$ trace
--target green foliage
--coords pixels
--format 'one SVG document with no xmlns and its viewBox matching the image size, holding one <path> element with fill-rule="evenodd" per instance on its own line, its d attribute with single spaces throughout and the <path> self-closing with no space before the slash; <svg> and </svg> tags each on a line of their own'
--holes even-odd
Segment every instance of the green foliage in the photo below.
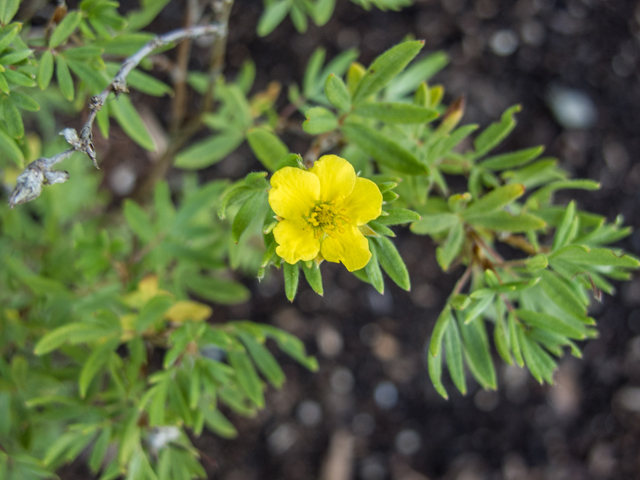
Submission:
<svg viewBox="0 0 640 480">
<path fill-rule="evenodd" d="M 566 349 L 579 358 L 577 341 L 596 337 L 595 320 L 587 314 L 591 298 L 615 291 L 611 280 L 626 280 L 640 262 L 611 244 L 630 234 L 621 217 L 609 224 L 604 217 L 580 210 L 576 202 L 554 205 L 554 193 L 564 189 L 594 190 L 600 186 L 590 180 L 571 180 L 556 159 L 541 157 L 542 146 L 501 153 L 499 144 L 515 127 L 519 106 L 510 107 L 497 122 L 475 134 L 477 125 L 462 125 L 464 100 L 442 105 L 444 88 L 426 83 L 449 62 L 443 51 L 422 55 L 423 41 L 406 41 L 383 53 L 367 68 L 355 62 L 359 52 L 348 49 L 326 63 L 326 51 L 319 47 L 309 59 L 301 84 L 289 87 L 289 106 L 276 110 L 282 87 L 275 82 L 249 97 L 257 67 L 248 60 L 235 79 L 189 71 L 187 84 L 204 100 L 184 138 L 164 152 L 182 171 L 182 184 L 157 180 L 147 201 L 124 200 L 120 206 L 99 189 L 100 178 L 79 155 L 67 162 L 74 184 L 46 186 L 40 199 L 12 210 L 0 205 L 0 417 L 0 479 L 50 478 L 58 467 L 87 451 L 89 468 L 103 479 L 187 479 L 206 476 L 188 435 L 199 436 L 205 427 L 223 438 L 236 438 L 233 416 L 253 417 L 265 404 L 265 391 L 284 384 L 283 353 L 313 372 L 319 367 L 300 339 L 273 326 L 246 321 L 208 322 L 216 309 L 249 301 L 252 290 L 248 278 L 283 274 L 285 296 L 293 303 L 302 278 L 316 294 L 324 295 L 322 274 L 328 267 L 321 257 L 291 265 L 280 258 L 274 230 L 279 220 L 269 203 L 270 174 L 284 167 L 307 169 L 324 153 L 336 153 L 348 160 L 362 178 L 373 180 L 383 197 L 381 216 L 358 227 L 367 240 L 371 260 L 353 274 L 383 294 L 389 279 L 402 290 L 411 289 L 410 273 L 392 239 L 399 233 L 428 235 L 437 246 L 436 259 L 443 271 L 462 274 L 436 321 L 426 354 L 428 372 L 436 390 L 446 398 L 444 366 L 453 384 L 463 395 L 472 376 L 483 388 L 497 389 L 494 349 L 504 363 L 526 366 L 537 381 L 552 383 L 555 365 Z M 57 112 L 77 116 L 90 97 L 108 86 L 126 56 L 134 54 L 154 36 L 141 31 L 168 2 L 147 0 L 123 18 L 112 0 L 85 0 L 53 25 L 47 37 L 22 39 L 20 23 L 11 23 L 20 2 L 11 0 L 0 5 L 0 167 L 6 179 L 16 177 L 26 161 L 39 157 L 40 140 L 29 129 L 35 119 L 42 130 L 44 157 L 68 148 L 55 139 Z M 298 31 L 329 21 L 335 0 L 268 0 L 257 31 L 266 36 L 288 15 Z M 132 140 L 149 151 L 158 148 L 133 100 L 125 93 L 110 97 L 95 121 L 106 138 L 112 117 Z M 241 179 L 200 182 L 189 171 L 211 167 L 237 150 L 245 141 L 255 157 L 253 171 Z M 155 79 L 151 61 L 128 75 L 127 86 L 147 96 L 173 95 L 173 87 Z M 366 9 L 396 10 L 412 3 L 406 0 L 353 0 Z M 292 131 L 309 141 L 305 156 L 290 151 L 285 134 Z M 496 249 L 498 242 L 512 246 L 514 256 L 505 260 Z"/>
</svg>

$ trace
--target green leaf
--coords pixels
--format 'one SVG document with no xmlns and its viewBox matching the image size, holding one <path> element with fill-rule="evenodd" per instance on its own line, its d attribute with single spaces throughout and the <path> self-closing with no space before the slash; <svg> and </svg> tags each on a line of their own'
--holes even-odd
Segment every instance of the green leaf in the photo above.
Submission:
<svg viewBox="0 0 640 480">
<path fill-rule="evenodd" d="M 264 9 L 257 26 L 257 32 L 259 36 L 264 37 L 273 31 L 284 19 L 291 8 L 292 5 L 290 0 L 282 0 L 271 4 Z"/>
<path fill-rule="evenodd" d="M 330 102 L 338 109 L 344 112 L 348 112 L 351 108 L 351 96 L 343 80 L 338 76 L 332 73 L 327 78 L 325 82 L 325 94 Z"/>
<path fill-rule="evenodd" d="M 558 276 L 554 273 L 548 270 L 543 270 L 539 273 L 543 279 L 539 284 L 549 298 L 564 311 L 572 316 L 583 317 L 586 315 L 586 306 L 566 283 L 566 281 Z"/>
<path fill-rule="evenodd" d="M 143 242 L 147 243 L 153 239 L 155 235 L 155 230 L 148 215 L 137 203 L 130 199 L 126 199 L 124 203 L 124 207 L 123 211 L 126 219 L 130 227 Z"/>
<path fill-rule="evenodd" d="M 308 27 L 307 17 L 305 13 L 298 5 L 294 3 L 291 8 L 290 15 L 293 24 L 297 31 L 301 33 L 305 33 Z"/>
<path fill-rule="evenodd" d="M 436 111 L 416 105 L 403 103 L 375 103 L 368 103 L 362 104 L 353 110 L 353 114 L 368 118 L 374 119 L 389 123 L 407 124 L 420 123 L 429 123 L 440 116 Z"/>
<path fill-rule="evenodd" d="M 4 25 L 8 24 L 13 18 L 17 12 L 20 4 L 20 0 L 3 0 L 2 4 L 0 4 L 0 22 Z"/>
<path fill-rule="evenodd" d="M 100 57 L 104 52 L 103 48 L 91 45 L 78 47 L 65 49 L 64 52 L 64 56 L 69 59 L 74 60 L 88 60 Z M 115 77 L 115 70 L 113 73 Z"/>
<path fill-rule="evenodd" d="M 514 362 L 511 354 L 510 343 L 508 336 L 508 328 L 504 316 L 504 312 L 505 308 L 504 303 L 499 300 L 495 303 L 496 315 L 496 320 L 494 330 L 494 342 L 498 353 L 503 360 L 509 365 L 513 365 Z"/>
<path fill-rule="evenodd" d="M 407 209 L 399 208 L 391 209 L 384 211 L 389 215 L 381 216 L 376 219 L 376 222 L 383 225 L 394 225 L 403 224 L 420 221 L 423 218 L 417 213 L 413 211 Z"/>
<path fill-rule="evenodd" d="M 141 310 L 135 321 L 135 326 L 136 332 L 141 333 L 163 318 L 165 313 L 175 302 L 171 297 L 163 295 L 158 295 L 147 302 Z"/>
<path fill-rule="evenodd" d="M 38 71 L 37 78 L 38 85 L 41 90 L 45 90 L 49 84 L 51 80 L 53 73 L 53 55 L 51 51 L 47 49 L 41 57 Z"/>
<path fill-rule="evenodd" d="M 411 231 L 416 234 L 422 235 L 435 234 L 445 231 L 460 223 L 460 218 L 458 215 L 451 213 L 438 213 L 434 214 L 426 214 L 420 219 L 411 224 Z"/>
<path fill-rule="evenodd" d="M 74 98 L 74 85 L 73 80 L 70 73 L 68 65 L 65 59 L 60 55 L 56 56 L 56 70 L 57 80 L 61 91 L 63 95 L 67 100 L 72 101 Z"/>
<path fill-rule="evenodd" d="M 499 211 L 488 214 L 476 216 L 466 221 L 473 226 L 486 228 L 491 230 L 507 232 L 524 232 L 544 228 L 547 224 L 541 219 L 534 215 L 524 213 L 519 215 L 513 215 L 506 211 Z"/>
<path fill-rule="evenodd" d="M 420 85 L 427 81 L 446 66 L 449 62 L 449 56 L 443 51 L 437 51 L 417 61 L 398 76 L 387 88 L 385 92 L 385 98 L 391 100 L 400 99 L 420 87 Z"/>
<path fill-rule="evenodd" d="M 105 103 L 97 114 L 96 117 L 96 122 L 102 135 L 105 139 L 109 138 L 110 121 L 109 120 L 109 104 Z M 73 94 L 73 90 L 71 93 Z"/>
<path fill-rule="evenodd" d="M 3 129 L 0 129 L 0 151 L 8 156 L 17 166 L 21 168 L 23 167 L 24 157 L 22 152 L 16 143 L 14 139 L 9 136 Z"/>
<path fill-rule="evenodd" d="M 568 173 L 558 168 L 556 159 L 549 159 L 543 158 L 514 171 L 506 171 L 501 175 L 510 184 L 523 184 L 526 188 L 530 188 L 557 180 L 563 180 Z"/>
<path fill-rule="evenodd" d="M 526 267 L 528 271 L 532 272 L 536 272 L 539 270 L 547 268 L 548 264 L 548 259 L 546 255 L 542 254 L 538 254 L 532 257 L 531 257 L 526 260 Z"/>
<path fill-rule="evenodd" d="M 105 331 L 98 328 L 94 325 L 90 323 L 77 322 L 68 324 L 53 330 L 48 333 L 39 340 L 34 349 L 34 354 L 40 356 L 48 353 L 56 349 L 67 342 L 73 343 L 77 343 L 94 340 L 105 336 Z"/>
<path fill-rule="evenodd" d="M 517 330 L 523 330 L 519 323 L 516 323 L 515 315 L 513 312 L 509 312 L 508 317 L 508 321 L 509 339 L 514 358 L 518 366 L 522 368 L 524 365 L 524 361 L 521 350 L 520 343 L 520 334 Z"/>
<path fill-rule="evenodd" d="M 218 210 L 218 216 L 221 220 L 226 218 L 226 211 L 228 207 L 236 203 L 243 202 L 247 200 L 251 196 L 255 194 L 255 189 L 242 185 L 234 187 L 230 190 L 223 196 L 222 201 Z"/>
<path fill-rule="evenodd" d="M 8 97 L 2 97 L 0 105 L 8 133 L 15 138 L 20 138 L 24 136 L 24 126 L 21 115 L 15 105 L 10 101 Z"/>
<path fill-rule="evenodd" d="M 106 79 L 101 72 L 81 61 L 66 59 L 69 67 L 88 87 L 92 94 L 96 94 L 104 90 L 110 82 Z M 119 102 L 124 98 L 128 98 L 126 96 L 122 95 L 119 100 L 111 102 L 111 104 L 115 104 Z"/>
<path fill-rule="evenodd" d="M 237 430 L 219 410 L 211 410 L 207 408 L 204 410 L 205 422 L 212 431 L 223 438 L 229 439 L 236 438 L 238 434 Z"/>
<path fill-rule="evenodd" d="M 245 302 L 250 298 L 250 292 L 245 286 L 240 283 L 226 279 L 189 274 L 185 276 L 184 280 L 188 289 L 203 298 L 219 304 L 239 304 Z"/>
<path fill-rule="evenodd" d="M 529 337 L 523 330 L 519 330 L 518 333 L 523 355 L 527 365 L 531 373 L 541 385 L 545 379 L 549 384 L 553 383 L 553 379 L 552 375 L 555 368 L 555 363 L 548 354 L 541 349 L 538 344 Z"/>
<path fill-rule="evenodd" d="M 516 199 L 523 195 L 525 191 L 524 185 L 514 184 L 497 188 L 491 191 L 473 203 L 466 209 L 462 211 L 462 215 L 463 219 L 467 220 L 471 219 L 475 216 L 485 215 L 503 208 Z"/>
<path fill-rule="evenodd" d="M 21 29 L 22 25 L 23 24 L 15 22 L 0 29 L 0 53 L 4 51 L 11 43 Z"/>
<path fill-rule="evenodd" d="M 83 364 L 79 379 L 79 389 L 81 398 L 85 398 L 87 390 L 92 380 L 109 359 L 111 351 L 114 351 L 118 344 L 118 340 L 111 340 L 94 349 L 91 354 Z"/>
<path fill-rule="evenodd" d="M 447 366 L 452 379 L 455 385 L 462 394 L 465 395 L 467 390 L 465 378 L 462 351 L 462 344 L 458 327 L 455 321 L 451 321 L 446 329 L 444 337 Z"/>
<path fill-rule="evenodd" d="M 334 9 L 336 0 L 318 0 L 315 4 L 315 8 L 312 14 L 314 21 L 318 26 L 322 26 L 326 24 L 332 16 Z"/>
<path fill-rule="evenodd" d="M 583 323 L 570 317 L 555 317 L 545 313 L 519 309 L 515 311 L 516 316 L 531 326 L 562 335 L 563 336 L 575 339 L 582 340 L 587 337 Z"/>
<path fill-rule="evenodd" d="M 306 368 L 314 372 L 318 370 L 318 365 L 317 361 L 314 357 L 306 356 L 304 344 L 300 339 L 284 331 L 269 325 L 260 325 L 260 327 L 266 335 L 274 339 L 282 351 L 297 361 Z"/>
<path fill-rule="evenodd" d="M 297 264 L 293 265 L 283 261 L 283 270 L 285 286 L 285 291 L 287 299 L 292 303 L 297 292 L 299 281 L 299 269 Z"/>
<path fill-rule="evenodd" d="M 347 138 L 355 144 L 381 164 L 394 170 L 401 173 L 412 174 L 428 174 L 428 167 L 419 161 L 417 157 L 399 144 L 375 130 L 367 126 L 350 123 L 342 125 L 341 129 Z"/>
<path fill-rule="evenodd" d="M 151 151 L 156 151 L 157 147 L 153 138 L 141 118 L 136 109 L 132 104 L 128 96 L 122 94 L 118 99 L 109 103 L 109 112 L 116 120 L 128 136 L 144 149 Z"/>
<path fill-rule="evenodd" d="M 135 31 L 146 27 L 162 10 L 169 2 L 171 0 L 156 0 L 152 1 L 141 2 L 143 8 L 139 10 L 135 10 L 128 15 L 128 30 Z"/>
<path fill-rule="evenodd" d="M 436 355 L 427 354 L 427 358 L 428 370 L 430 378 L 436 390 L 443 398 L 448 399 L 448 395 L 442 383 L 442 362 L 443 352 L 441 351 Z"/>
<path fill-rule="evenodd" d="M 338 127 L 338 120 L 330 111 L 323 107 L 314 107 L 309 109 L 305 112 L 306 118 L 302 125 L 303 130 L 311 135 L 315 135 L 334 130 Z"/>
<path fill-rule="evenodd" d="M 287 147 L 275 134 L 263 127 L 250 129 L 247 133 L 247 139 L 250 146 L 256 156 L 265 167 L 273 172 L 279 160 L 289 152 Z"/>
<path fill-rule="evenodd" d="M 40 105 L 30 96 L 23 93 L 19 91 L 13 91 L 8 99 L 12 102 L 18 107 L 24 110 L 30 111 L 32 112 L 40 110 Z"/>
<path fill-rule="evenodd" d="M 192 170 L 201 169 L 212 165 L 223 159 L 228 155 L 238 148 L 245 138 L 241 131 L 229 130 L 212 136 L 189 147 L 177 155 L 175 163 L 175 167 Z"/>
<path fill-rule="evenodd" d="M 635 258 L 629 255 L 618 255 L 613 251 L 606 248 L 589 248 L 583 245 L 570 245 L 555 252 L 548 257 L 551 259 L 561 259 L 578 265 L 593 266 L 606 266 L 628 268 L 636 268 L 640 267 L 640 262 Z"/>
<path fill-rule="evenodd" d="M 154 96 L 160 97 L 166 95 L 170 95 L 174 92 L 167 84 L 137 69 L 131 71 L 127 77 L 127 85 L 141 92 Z M 114 77 L 117 71 L 112 73 Z"/>
<path fill-rule="evenodd" d="M 544 150 L 544 146 L 539 146 L 499 155 L 487 158 L 479 164 L 482 167 L 491 170 L 497 171 L 519 167 L 540 156 Z"/>
<path fill-rule="evenodd" d="M 1 72 L 0 75 L 0 90 L 6 94 L 10 94 L 10 89 L 6 78 Z"/>
<path fill-rule="evenodd" d="M 527 200 L 526 205 L 537 209 L 549 203 L 552 194 L 556 191 L 562 189 L 572 189 L 597 190 L 601 187 L 599 183 L 591 180 L 578 179 L 576 180 L 562 180 L 551 183 L 533 193 Z"/>
<path fill-rule="evenodd" d="M 492 124 L 481 133 L 474 141 L 474 146 L 476 151 L 474 156 L 477 158 L 485 154 L 499 144 L 515 127 L 516 123 L 513 117 L 513 115 L 521 110 L 520 104 L 511 107 L 504 112 L 500 121 Z"/>
<path fill-rule="evenodd" d="M 489 290 L 491 293 L 488 295 L 477 298 L 472 294 L 470 298 L 474 299 L 472 303 L 468 308 L 464 310 L 464 323 L 467 324 L 481 317 L 482 313 L 493 303 L 495 297 L 494 293 Z"/>
<path fill-rule="evenodd" d="M 311 268 L 304 264 L 302 267 L 303 272 L 308 283 L 314 291 L 318 294 L 322 296 L 323 294 L 323 288 L 321 271 L 318 265 L 313 261 L 311 261 Z"/>
<path fill-rule="evenodd" d="M 253 403 L 260 408 L 264 408 L 264 397 L 261 382 L 249 357 L 245 352 L 237 351 L 229 351 L 228 356 L 229 362 L 235 372 L 239 385 Z"/>
<path fill-rule="evenodd" d="M 322 84 L 318 82 L 320 76 L 321 69 L 324 62 L 326 51 L 322 48 L 317 48 L 312 55 L 307 65 L 304 76 L 302 85 L 303 89 L 303 93 L 308 99 L 314 96 L 319 88 Z"/>
<path fill-rule="evenodd" d="M 79 11 L 73 11 L 68 13 L 55 29 L 52 34 L 49 41 L 49 48 L 55 48 L 64 43 L 79 25 L 82 18 L 82 13 Z"/>
<path fill-rule="evenodd" d="M 403 70 L 413 58 L 417 55 L 424 45 L 424 41 L 408 41 L 400 44 L 388 50 L 381 55 L 370 65 L 365 74 L 358 84 L 353 96 L 352 102 L 355 106 L 376 93 L 386 86 L 393 78 Z"/>
<path fill-rule="evenodd" d="M 481 319 L 467 324 L 460 324 L 461 331 L 465 349 L 466 362 L 473 375 L 483 388 L 497 389 L 496 373 L 489 350 L 489 344 L 485 327 L 485 322 Z"/>
<path fill-rule="evenodd" d="M 380 294 L 384 294 L 384 282 L 381 270 L 375 245 L 373 243 L 373 239 L 368 237 L 369 248 L 372 256 L 369 261 L 365 267 L 365 271 L 368 279 L 371 284 Z"/>
<path fill-rule="evenodd" d="M 13 65 L 25 61 L 28 57 L 32 55 L 33 50 L 29 49 L 19 49 L 6 54 L 0 57 L 0 65 L 7 66 Z M 18 78 L 19 75 L 28 76 L 23 72 L 19 72 L 14 70 L 4 69 L 5 75 L 7 75 L 7 70 L 13 76 L 8 78 L 15 83 L 25 86 L 32 86 L 36 84 L 31 85 L 26 83 L 23 84 Z"/>
<path fill-rule="evenodd" d="M 448 302 L 436 321 L 431 337 L 429 347 L 429 354 L 432 356 L 436 356 L 440 354 L 443 339 L 449 324 L 454 319 L 451 310 L 451 306 Z"/>
<path fill-rule="evenodd" d="M 465 239 L 463 223 L 456 223 L 450 230 L 446 240 L 443 245 L 439 246 L 436 250 L 436 258 L 439 264 L 444 271 L 447 271 L 452 262 L 459 254 L 464 244 Z"/>
<path fill-rule="evenodd" d="M 270 352 L 261 344 L 257 342 L 253 336 L 247 333 L 241 333 L 239 336 L 252 357 L 255 364 L 259 370 L 272 385 L 276 388 L 281 388 L 286 378 L 278 363 Z"/>
<path fill-rule="evenodd" d="M 103 464 L 111 439 L 112 433 L 112 429 L 111 425 L 107 425 L 102 430 L 93 446 L 92 452 L 88 463 L 91 470 L 94 474 L 97 473 Z"/>
<path fill-rule="evenodd" d="M 384 225 L 372 220 L 368 222 L 367 226 L 376 234 L 380 236 L 388 236 L 392 238 L 396 236 L 394 232 L 391 229 Z M 364 226 L 360 228 L 365 228 Z"/>
<path fill-rule="evenodd" d="M 561 223 L 557 229 L 554 238 L 552 246 L 552 251 L 558 250 L 568 244 L 572 238 L 570 238 L 574 223 L 577 219 L 576 214 L 576 205 L 575 201 L 571 201 L 567 207 Z"/>
<path fill-rule="evenodd" d="M 266 192 L 258 192 L 248 198 L 237 213 L 234 218 L 232 226 L 232 238 L 237 243 L 244 232 L 254 219 L 264 211 L 263 207 L 266 203 Z"/>
<path fill-rule="evenodd" d="M 392 241 L 385 237 L 372 238 L 372 242 L 375 244 L 377 256 L 381 266 L 390 278 L 402 289 L 409 291 L 411 287 L 409 275 L 407 268 L 405 264 Z"/>
</svg>

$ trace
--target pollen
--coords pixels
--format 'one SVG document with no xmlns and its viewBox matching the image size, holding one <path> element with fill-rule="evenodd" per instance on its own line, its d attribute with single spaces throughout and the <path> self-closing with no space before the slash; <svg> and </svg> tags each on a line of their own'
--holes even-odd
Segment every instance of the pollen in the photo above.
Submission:
<svg viewBox="0 0 640 480">
<path fill-rule="evenodd" d="M 314 227 L 315 231 L 314 237 L 319 238 L 325 234 L 330 236 L 336 231 L 344 234 L 344 224 L 351 223 L 351 219 L 346 214 L 346 209 L 336 207 L 334 202 L 329 203 L 321 203 L 316 206 L 307 218 L 307 221 Z"/>
</svg>

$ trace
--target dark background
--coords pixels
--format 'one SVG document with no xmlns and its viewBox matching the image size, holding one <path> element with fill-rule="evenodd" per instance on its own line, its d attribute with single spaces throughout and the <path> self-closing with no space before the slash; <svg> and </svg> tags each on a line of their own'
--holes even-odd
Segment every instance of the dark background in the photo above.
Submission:
<svg viewBox="0 0 640 480">
<path fill-rule="evenodd" d="M 384 297 L 355 279 L 341 266 L 324 264 L 325 296 L 319 298 L 305 284 L 293 304 L 286 302 L 279 271 L 261 282 L 247 280 L 256 294 L 250 304 L 215 311 L 219 321 L 244 318 L 272 323 L 300 336 L 319 360 L 320 371 L 313 375 L 283 356 L 287 382 L 281 391 L 268 390 L 266 410 L 250 421 L 225 411 L 241 431 L 237 440 L 224 440 L 204 432 L 194 443 L 201 450 L 210 478 L 230 480 L 310 479 L 417 480 L 442 478 L 447 480 L 640 479 L 640 278 L 621 286 L 617 294 L 592 307 L 602 335 L 583 345 L 584 359 L 563 358 L 553 387 L 538 385 L 526 371 L 498 363 L 499 391 L 481 391 L 471 379 L 468 395 L 462 397 L 445 378 L 451 400 L 445 401 L 433 390 L 423 363 L 423 349 L 437 316 L 461 271 L 443 274 L 436 263 L 433 242 L 398 227 L 397 245 L 410 270 L 413 288 L 408 293 L 388 284 Z M 269 82 L 300 83 L 309 57 L 318 45 L 327 49 L 327 59 L 347 48 L 358 47 L 364 65 L 408 35 L 426 40 L 424 52 L 446 50 L 453 63 L 431 82 L 445 84 L 447 103 L 463 93 L 468 97 L 464 122 L 487 126 L 509 106 L 520 102 L 519 126 L 500 149 L 505 150 L 543 144 L 574 176 L 601 181 L 601 191 L 558 195 L 561 204 L 575 197 L 582 208 L 606 215 L 612 222 L 620 212 L 631 227 L 639 225 L 640 147 L 640 86 L 637 75 L 640 56 L 640 4 L 631 1 L 581 0 L 424 0 L 399 12 L 366 11 L 345 0 L 339 0 L 334 16 L 323 29 L 311 25 L 307 34 L 297 34 L 288 19 L 265 39 L 254 34 L 263 3 L 257 0 L 236 0 L 231 16 L 226 75 L 233 77 L 246 58 L 251 57 L 259 69 L 253 92 L 264 89 Z M 246 146 L 203 174 L 207 178 L 243 174 L 259 167 Z M 150 29 L 159 33 L 181 26 L 185 8 L 182 1 L 172 1 Z M 145 103 L 163 125 L 168 124 L 168 103 L 133 93 L 134 101 Z M 89 478 L 80 461 L 59 472 L 62 479 Z M 206 47 L 194 47 L 190 68 L 203 70 L 208 58 Z M 110 154 L 107 144 L 104 163 L 107 178 L 124 158 Z M 291 150 L 304 152 L 309 144 L 303 137 L 284 136 Z M 639 256 L 640 234 L 634 234 L 619 245 Z M 132 153 L 133 172 L 142 177 L 149 163 Z M 572 123 L 560 117 L 574 112 Z M 282 93 L 278 104 L 286 105 L 286 95 Z"/>
</svg>

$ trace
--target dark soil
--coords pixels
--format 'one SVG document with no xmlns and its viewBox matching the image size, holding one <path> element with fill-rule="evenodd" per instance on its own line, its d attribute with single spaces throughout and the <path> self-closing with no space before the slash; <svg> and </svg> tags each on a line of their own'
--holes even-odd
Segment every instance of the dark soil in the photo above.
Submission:
<svg viewBox="0 0 640 480">
<path fill-rule="evenodd" d="M 447 379 L 450 401 L 442 400 L 431 385 L 423 362 L 423 349 L 440 309 L 461 272 L 442 273 L 436 263 L 433 243 L 399 228 L 397 244 L 410 269 L 413 288 L 409 294 L 390 284 L 384 297 L 353 278 L 341 266 L 323 265 L 326 295 L 318 297 L 305 285 L 292 305 L 286 301 L 278 273 L 253 286 L 256 294 L 251 304 L 228 310 L 228 319 L 246 318 L 272 323 L 301 336 L 321 363 L 316 375 L 282 357 L 288 381 L 281 391 L 268 391 L 267 409 L 251 420 L 228 414 L 241 431 L 237 440 L 224 440 L 206 433 L 193 442 L 202 451 L 210 478 L 230 480 L 305 479 L 419 480 L 441 478 L 451 480 L 640 479 L 640 278 L 622 286 L 616 297 L 605 296 L 591 311 L 599 321 L 600 337 L 583 345 L 584 359 L 562 359 L 554 387 L 540 386 L 525 371 L 499 365 L 499 391 L 481 391 L 472 380 L 468 395 L 462 397 Z M 297 34 L 288 19 L 264 40 L 254 35 L 262 1 L 236 0 L 231 21 L 227 73 L 232 77 L 247 57 L 253 58 L 259 70 L 254 92 L 276 79 L 284 85 L 301 81 L 306 63 L 316 46 L 326 47 L 328 58 L 349 47 L 358 47 L 364 64 L 408 35 L 426 39 L 425 51 L 446 50 L 453 63 L 434 79 L 448 88 L 447 102 L 464 93 L 467 97 L 466 121 L 487 125 L 512 104 L 522 104 L 518 127 L 502 148 L 511 149 L 541 144 L 576 176 L 600 181 L 600 192 L 571 193 L 582 208 L 606 215 L 611 221 L 621 212 L 627 224 L 638 226 L 640 199 L 640 90 L 639 77 L 640 8 L 633 1 L 577 0 L 425 0 L 400 12 L 367 11 L 341 0 L 331 21 L 323 29 L 311 25 L 307 34 Z M 592 100 L 598 120 L 586 129 L 566 129 L 556 120 L 548 104 L 551 92 L 558 87 L 578 90 Z M 208 178 L 257 168 L 247 147 L 205 173 Z M 153 27 L 157 32 L 179 27 L 184 9 L 181 2 L 173 1 Z M 89 478 L 81 465 L 73 465 L 60 473 L 62 479 Z M 639 256 L 640 235 L 636 233 L 619 245 Z M 206 64 L 206 49 L 195 48 L 192 68 Z M 304 152 L 308 146 L 303 138 L 286 138 L 292 150 Z M 148 103 L 162 112 L 161 103 Z M 162 123 L 166 114 L 156 113 Z"/>
</svg>

